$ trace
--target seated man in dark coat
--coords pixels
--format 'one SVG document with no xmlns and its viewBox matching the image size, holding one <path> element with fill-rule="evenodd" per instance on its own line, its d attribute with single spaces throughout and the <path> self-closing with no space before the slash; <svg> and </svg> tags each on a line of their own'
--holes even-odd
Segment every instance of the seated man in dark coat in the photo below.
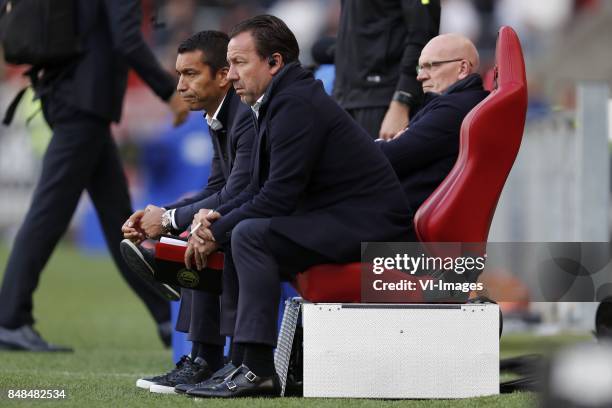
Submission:
<svg viewBox="0 0 612 408">
<path fill-rule="evenodd" d="M 281 20 L 272 16 L 258 16 L 238 24 L 232 31 L 228 48 L 229 78 L 243 102 L 251 106 L 257 134 L 254 146 L 251 183 L 238 197 L 220 207 L 208 217 L 209 221 L 192 236 L 185 258 L 188 266 L 194 253 L 198 270 L 204 265 L 207 255 L 218 248 L 229 244 L 239 283 L 238 310 L 233 342 L 232 362 L 241 367 L 216 385 L 191 389 L 189 395 L 213 397 L 236 397 L 248 395 L 279 395 L 280 390 L 274 369 L 273 352 L 277 336 L 277 311 L 280 293 L 280 282 L 315 264 L 360 261 L 360 242 L 408 240 L 413 234 L 409 206 L 391 166 L 365 131 L 338 105 L 325 92 L 320 82 L 301 67 L 298 60 L 299 48 L 294 35 Z"/>
<path fill-rule="evenodd" d="M 378 140 L 378 144 L 395 170 L 414 211 L 429 197 L 451 170 L 458 157 L 460 128 L 463 120 L 469 111 L 487 96 L 488 92 L 483 89 L 482 80 L 477 73 L 479 62 L 478 52 L 470 40 L 458 34 L 444 34 L 434 38 L 423 48 L 419 60 L 417 79 L 421 82 L 425 96 L 424 104 L 419 112 L 412 119 L 408 128 L 387 142 Z"/>
<path fill-rule="evenodd" d="M 209 178 L 205 188 L 193 196 L 163 207 L 148 205 L 146 209 L 135 212 L 125 223 L 122 230 L 126 239 L 121 243 L 121 251 L 129 266 L 149 282 L 164 296 L 176 299 L 180 296 L 172 286 L 155 281 L 157 264 L 151 252 L 137 245 L 147 237 L 157 239 L 163 234 L 178 234 L 187 228 L 199 211 L 207 212 L 236 196 L 250 181 L 250 161 L 254 135 L 254 130 L 249 107 L 242 103 L 227 79 L 228 65 L 226 58 L 228 39 L 227 34 L 216 31 L 202 31 L 191 36 L 179 45 L 176 68 L 179 77 L 177 91 L 192 111 L 203 111 L 208 126 L 214 150 Z M 225 306 L 222 313 L 219 304 L 235 306 L 236 278 L 231 271 L 223 276 L 224 294 L 220 297 L 203 291 L 181 290 L 181 306 L 176 329 L 188 333 L 188 339 L 193 342 L 190 356 L 184 356 L 169 373 L 137 380 L 137 386 L 157 393 L 174 393 L 176 385 L 182 384 L 188 386 L 207 379 L 223 365 L 223 348 L 226 336 L 233 334 L 233 312 Z M 231 258 L 227 257 L 225 264 L 231 266 Z"/>
</svg>

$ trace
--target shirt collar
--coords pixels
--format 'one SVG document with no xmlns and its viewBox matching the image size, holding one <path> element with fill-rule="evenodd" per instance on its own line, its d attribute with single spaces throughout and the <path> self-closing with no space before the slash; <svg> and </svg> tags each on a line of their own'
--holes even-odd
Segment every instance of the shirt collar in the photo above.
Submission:
<svg viewBox="0 0 612 408">
<path fill-rule="evenodd" d="M 212 117 L 207 113 L 206 116 L 206 120 L 208 124 L 208 125 L 212 130 L 217 131 L 223 128 L 223 125 L 221 121 L 217 118 L 225 100 L 227 93 L 223 98 L 217 109 Z"/>
<path fill-rule="evenodd" d="M 251 107 L 252 110 L 255 114 L 258 119 L 259 117 L 259 111 L 263 101 L 265 94 L 264 92 L 258 99 Z"/>
</svg>

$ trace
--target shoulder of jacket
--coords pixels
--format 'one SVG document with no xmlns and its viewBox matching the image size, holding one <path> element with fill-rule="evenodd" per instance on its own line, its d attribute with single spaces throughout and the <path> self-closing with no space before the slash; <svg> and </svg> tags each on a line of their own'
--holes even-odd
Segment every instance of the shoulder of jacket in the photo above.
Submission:
<svg viewBox="0 0 612 408">
<path fill-rule="evenodd" d="M 287 103 L 296 103 L 301 105 L 310 107 L 314 106 L 312 100 L 305 95 L 297 89 L 293 89 L 285 89 L 276 94 L 270 101 L 270 109 L 274 108 L 277 109 L 284 107 L 286 107 Z"/>
</svg>

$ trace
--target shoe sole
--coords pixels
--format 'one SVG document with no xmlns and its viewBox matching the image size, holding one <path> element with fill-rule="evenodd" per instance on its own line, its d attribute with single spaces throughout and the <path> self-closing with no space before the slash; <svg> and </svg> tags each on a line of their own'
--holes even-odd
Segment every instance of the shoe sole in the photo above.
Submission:
<svg viewBox="0 0 612 408">
<path fill-rule="evenodd" d="M 129 268 L 135 272 L 145 281 L 146 281 L 153 290 L 167 300 L 176 301 L 180 300 L 180 293 L 175 290 L 168 285 L 160 282 L 155 279 L 155 271 L 151 266 L 144 258 L 140 251 L 135 244 L 125 238 L 120 244 L 120 251 Z"/>
<path fill-rule="evenodd" d="M 154 383 L 150 381 L 142 379 L 138 379 L 136 382 L 136 386 L 139 388 L 149 390 L 152 385 L 154 385 Z"/>
<path fill-rule="evenodd" d="M 22 347 L 20 347 L 16 345 L 2 342 L 0 342 L 0 350 L 21 351 L 19 350 L 23 351 L 25 349 Z"/>
<path fill-rule="evenodd" d="M 149 390 L 151 393 L 170 394 L 176 394 L 174 387 L 157 384 L 153 384 L 150 388 Z"/>
<path fill-rule="evenodd" d="M 196 401 L 205 400 L 212 398 L 232 399 L 235 398 L 275 398 L 280 397 L 280 390 L 276 391 L 270 391 L 263 393 L 257 392 L 255 391 L 251 392 L 247 392 L 239 394 L 224 394 L 222 393 L 206 395 L 193 395 L 188 393 L 187 395 L 194 398 Z"/>
</svg>

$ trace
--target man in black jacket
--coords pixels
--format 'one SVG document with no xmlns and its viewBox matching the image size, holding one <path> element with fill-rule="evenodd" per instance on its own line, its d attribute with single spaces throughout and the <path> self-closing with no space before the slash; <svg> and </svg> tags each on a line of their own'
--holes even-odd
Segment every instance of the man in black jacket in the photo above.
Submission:
<svg viewBox="0 0 612 408">
<path fill-rule="evenodd" d="M 335 54 L 336 75 L 333 96 L 374 139 L 378 138 L 389 139 L 408 124 L 409 115 L 416 107 L 422 95 L 414 71 L 422 47 L 433 37 L 438 34 L 440 17 L 440 0 L 343 0 Z"/>
<path fill-rule="evenodd" d="M 238 310 L 233 342 L 232 363 L 242 365 L 229 376 L 215 384 L 190 390 L 188 395 L 214 397 L 236 397 L 248 395 L 278 395 L 280 391 L 272 357 L 277 335 L 277 314 L 281 280 L 287 279 L 315 264 L 352 262 L 360 259 L 360 243 L 370 241 L 391 241 L 409 239 L 412 234 L 409 207 L 391 167 L 372 140 L 325 92 L 320 83 L 301 67 L 298 60 L 299 48 L 294 35 L 281 20 L 272 16 L 258 16 L 238 24 L 232 31 L 228 47 L 229 77 L 242 101 L 251 106 L 257 134 L 254 150 L 251 183 L 241 194 L 208 217 L 212 223 L 201 228 L 191 237 L 185 260 L 191 265 L 191 255 L 195 253 L 197 268 L 204 267 L 206 254 L 229 244 L 239 283 Z"/>
<path fill-rule="evenodd" d="M 240 193 L 250 180 L 250 162 L 254 131 L 249 108 L 240 101 L 227 78 L 228 66 L 226 57 L 228 38 L 227 34 L 215 31 L 203 31 L 192 36 L 179 44 L 176 70 L 179 75 L 177 90 L 192 110 L 205 112 L 214 150 L 210 175 L 206 187 L 200 192 L 191 197 L 163 207 L 148 205 L 145 210 L 138 210 L 127 220 L 122 229 L 126 239 L 121 244 L 122 253 L 132 268 L 138 271 L 166 296 L 179 298 L 175 289 L 154 280 L 155 263 L 151 255 L 136 245 L 146 237 L 156 239 L 163 234 L 177 234 L 185 230 L 199 212 L 208 213 L 209 209 L 217 208 Z M 175 393 L 174 387 L 179 384 L 193 384 L 207 379 L 214 372 L 223 366 L 223 347 L 225 343 L 225 336 L 233 334 L 233 312 L 225 306 L 221 320 L 219 297 L 205 292 L 181 289 L 181 305 L 177 323 L 177 330 L 188 333 L 188 339 L 193 342 L 191 354 L 182 358 L 177 364 L 177 368 L 166 374 L 137 380 L 137 386 L 158 393 Z M 231 268 L 231 256 L 226 256 L 226 264 L 230 270 L 224 274 L 224 288 L 222 300 L 230 298 L 224 304 L 234 305 L 236 295 L 236 279 Z"/>
<path fill-rule="evenodd" d="M 407 129 L 390 141 L 382 141 L 377 143 L 389 160 L 399 178 L 412 207 L 416 211 L 445 178 L 455 164 L 459 149 L 459 138 L 462 121 L 472 108 L 485 98 L 489 93 L 483 89 L 481 77 L 476 73 L 479 66 L 479 56 L 474 44 L 463 36 L 455 34 L 445 34 L 434 38 L 424 47 L 419 60 L 417 79 L 421 82 L 425 97 L 424 106 L 416 113 Z"/>
<path fill-rule="evenodd" d="M 191 110 L 204 112 L 209 129 L 214 150 L 210 174 L 205 188 L 200 192 L 171 204 L 160 207 L 150 204 L 143 210 L 136 211 L 127 219 L 122 228 L 125 238 L 139 244 L 146 238 L 157 239 L 163 234 L 173 233 L 178 234 L 186 230 L 200 210 L 216 208 L 241 192 L 248 182 L 253 129 L 248 107 L 242 104 L 226 78 L 227 72 L 226 52 L 227 48 L 227 35 L 219 32 L 204 31 L 194 35 L 183 42 L 179 47 L 176 68 L 180 78 L 176 88 Z"/>
<path fill-rule="evenodd" d="M 189 109 L 174 91 L 174 79 L 164 71 L 143 39 L 140 31 L 141 21 L 140 1 L 136 0 L 77 0 L 76 5 L 78 31 L 84 52 L 74 61 L 44 72 L 37 90 L 42 99 L 44 115 L 53 130 L 53 135 L 43 159 L 42 172 L 34 193 L 31 206 L 17 235 L 8 262 L 0 295 L 0 348 L 34 351 L 55 351 L 67 349 L 48 344 L 33 329 L 32 298 L 44 266 L 67 227 L 83 191 L 87 191 L 98 213 L 107 243 L 114 260 L 122 274 L 132 288 L 142 299 L 158 324 L 166 342 L 170 340 L 170 310 L 168 302 L 160 297 L 125 265 L 119 251 L 121 225 L 132 211 L 126 181 L 118 152 L 110 131 L 110 123 L 120 120 L 127 80 L 128 68 L 132 68 L 160 98 L 169 104 L 175 115 L 175 125 L 184 122 Z"/>
</svg>

